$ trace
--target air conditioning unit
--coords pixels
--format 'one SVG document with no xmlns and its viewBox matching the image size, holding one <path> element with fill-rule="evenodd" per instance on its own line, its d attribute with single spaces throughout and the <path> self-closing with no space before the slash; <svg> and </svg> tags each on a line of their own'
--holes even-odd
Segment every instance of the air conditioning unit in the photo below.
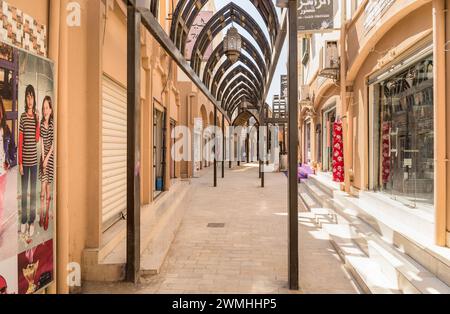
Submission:
<svg viewBox="0 0 450 314">
<path fill-rule="evenodd" d="M 310 86 L 308 85 L 302 85 L 300 91 L 300 98 L 301 102 L 307 102 L 311 101 L 310 92 Z"/>
</svg>

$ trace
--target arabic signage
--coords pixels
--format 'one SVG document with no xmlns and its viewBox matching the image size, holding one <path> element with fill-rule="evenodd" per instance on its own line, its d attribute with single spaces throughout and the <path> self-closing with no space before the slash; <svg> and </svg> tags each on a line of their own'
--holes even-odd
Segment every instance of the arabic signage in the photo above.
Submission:
<svg viewBox="0 0 450 314">
<path fill-rule="evenodd" d="M 304 33 L 321 32 L 334 29 L 334 0 L 298 0 L 298 9 L 297 13 L 298 19 L 298 31 Z"/>
<path fill-rule="evenodd" d="M 379 0 L 377 1 L 370 1 L 367 5 L 365 9 L 364 29 L 365 29 L 366 34 L 371 30 L 380 19 L 387 11 L 390 7 L 394 4 L 395 0 Z"/>
<path fill-rule="evenodd" d="M 54 282 L 54 220 L 56 209 L 55 205 L 56 153 L 56 105 L 54 97 L 54 65 L 48 60 L 0 42 L 0 101 L 0 277 L 0 294 L 31 294 L 40 292 Z"/>
<path fill-rule="evenodd" d="M 191 60 L 193 48 L 198 37 L 205 26 L 212 17 L 214 13 L 211 11 L 200 11 L 193 24 L 188 35 L 186 43 L 186 48 L 185 55 L 187 60 Z M 212 44 L 207 49 L 203 57 L 203 61 L 207 61 L 210 57 L 212 53 Z"/>
</svg>

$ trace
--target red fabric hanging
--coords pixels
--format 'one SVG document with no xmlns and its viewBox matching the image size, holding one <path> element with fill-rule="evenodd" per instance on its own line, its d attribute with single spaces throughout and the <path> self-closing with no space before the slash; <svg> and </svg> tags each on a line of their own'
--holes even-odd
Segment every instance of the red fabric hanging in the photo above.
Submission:
<svg viewBox="0 0 450 314">
<path fill-rule="evenodd" d="M 384 122 L 382 125 L 382 157 L 383 155 L 382 162 L 382 179 L 384 184 L 388 183 L 390 178 L 391 163 L 390 156 L 390 140 L 391 126 L 390 122 Z"/>
<path fill-rule="evenodd" d="M 343 140 L 343 130 L 342 121 L 336 121 L 333 126 L 333 180 L 336 182 L 344 182 L 344 163 Z"/>
</svg>

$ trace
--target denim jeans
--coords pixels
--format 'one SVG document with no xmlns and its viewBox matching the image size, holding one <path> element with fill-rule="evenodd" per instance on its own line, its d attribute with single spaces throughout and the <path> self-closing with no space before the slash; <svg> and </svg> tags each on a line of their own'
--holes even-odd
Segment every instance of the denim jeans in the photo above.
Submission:
<svg viewBox="0 0 450 314">
<path fill-rule="evenodd" d="M 35 222 L 36 214 L 36 205 L 37 171 L 38 168 L 37 165 L 31 167 L 23 166 L 23 170 L 24 172 L 21 181 L 22 190 L 21 199 L 22 216 L 21 219 L 22 224 L 32 224 Z M 31 185 L 30 202 L 30 214 L 28 218 L 28 209 L 27 205 L 28 201 L 28 193 L 29 185 Z"/>
</svg>

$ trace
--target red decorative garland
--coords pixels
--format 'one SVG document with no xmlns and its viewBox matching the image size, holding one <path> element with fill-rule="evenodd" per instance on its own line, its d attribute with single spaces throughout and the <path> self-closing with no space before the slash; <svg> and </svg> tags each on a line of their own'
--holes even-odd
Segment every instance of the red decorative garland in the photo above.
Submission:
<svg viewBox="0 0 450 314">
<path fill-rule="evenodd" d="M 333 126 L 333 180 L 336 182 L 344 182 L 344 164 L 343 141 L 343 130 L 342 121 L 336 121 Z"/>
<path fill-rule="evenodd" d="M 390 140 L 391 126 L 390 122 L 384 122 L 382 125 L 382 156 L 383 154 L 382 163 L 382 179 L 384 184 L 388 183 L 390 178 L 391 167 L 390 152 Z"/>
</svg>

